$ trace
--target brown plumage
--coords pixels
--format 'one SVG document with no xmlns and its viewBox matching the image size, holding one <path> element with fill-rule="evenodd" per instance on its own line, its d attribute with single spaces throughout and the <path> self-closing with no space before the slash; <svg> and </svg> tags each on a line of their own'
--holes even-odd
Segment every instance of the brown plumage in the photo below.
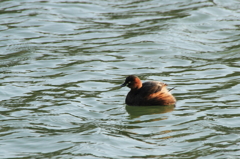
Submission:
<svg viewBox="0 0 240 159">
<path fill-rule="evenodd" d="M 125 86 L 129 87 L 131 89 L 127 95 L 125 102 L 127 105 L 136 106 L 154 106 L 159 105 L 157 106 L 171 105 L 175 105 L 176 101 L 176 99 L 174 97 L 167 88 L 167 84 L 160 82 L 154 81 L 150 81 L 142 83 L 140 79 L 137 76 L 131 75 L 126 78 L 125 82 L 121 85 L 122 87 Z"/>
</svg>

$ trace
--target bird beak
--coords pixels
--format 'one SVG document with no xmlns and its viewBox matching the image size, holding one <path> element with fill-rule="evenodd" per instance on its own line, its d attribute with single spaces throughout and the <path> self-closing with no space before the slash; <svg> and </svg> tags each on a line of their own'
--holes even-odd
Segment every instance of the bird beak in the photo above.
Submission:
<svg viewBox="0 0 240 159">
<path fill-rule="evenodd" d="M 126 85 L 126 83 L 124 83 L 119 86 L 121 87 L 125 87 Z"/>
</svg>

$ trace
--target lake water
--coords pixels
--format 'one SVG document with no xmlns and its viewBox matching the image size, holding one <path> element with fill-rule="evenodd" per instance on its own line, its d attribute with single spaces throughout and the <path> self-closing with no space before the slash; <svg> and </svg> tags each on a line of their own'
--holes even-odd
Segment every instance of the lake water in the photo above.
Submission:
<svg viewBox="0 0 240 159">
<path fill-rule="evenodd" d="M 240 158 L 240 86 L 239 82 L 240 68 L 240 1 L 236 0 L 187 0 L 183 1 L 179 0 L 124 0 L 120 1 L 102 0 L 89 1 L 79 0 L 51 0 L 47 1 L 31 0 L 1 0 L 0 5 L 0 97 L 0 158 L 82 158 L 86 159 L 145 158 L 190 158 L 207 159 L 226 158 L 231 159 Z M 177 87 L 172 92 L 178 101 L 176 107 L 132 107 L 124 105 L 125 97 L 129 89 L 118 87 L 124 81 L 127 75 L 135 74 L 145 81 L 153 80 L 166 82 L 170 88 Z"/>
</svg>

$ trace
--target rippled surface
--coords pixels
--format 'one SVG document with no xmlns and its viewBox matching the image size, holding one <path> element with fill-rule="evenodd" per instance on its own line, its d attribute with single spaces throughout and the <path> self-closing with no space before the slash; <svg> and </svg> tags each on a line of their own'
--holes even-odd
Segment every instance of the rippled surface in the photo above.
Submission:
<svg viewBox="0 0 240 159">
<path fill-rule="evenodd" d="M 1 53 L 0 69 L 1 73 L 0 80 L 0 112 L 0 158 L 140 158 L 240 158 L 240 114 L 239 94 L 240 38 L 240 3 L 236 0 L 225 1 L 221 0 L 209 1 L 200 0 L 178 1 L 158 1 L 154 0 L 142 1 L 135 0 L 115 1 L 98 0 L 93 2 L 87 1 L 36 1 L 31 0 L 17 1 L 0 1 L 0 16 L 1 20 L 0 31 L 0 49 Z M 129 107 L 124 104 L 125 95 L 130 90 L 118 87 L 130 73 L 137 75 L 143 80 L 156 80 L 166 82 L 170 87 L 177 86 L 173 93 L 178 101 L 176 108 L 170 107 Z"/>
</svg>

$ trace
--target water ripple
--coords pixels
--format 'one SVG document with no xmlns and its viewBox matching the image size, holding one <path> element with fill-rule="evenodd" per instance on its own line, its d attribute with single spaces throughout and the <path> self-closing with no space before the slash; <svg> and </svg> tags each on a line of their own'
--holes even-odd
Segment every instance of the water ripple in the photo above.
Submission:
<svg viewBox="0 0 240 159">
<path fill-rule="evenodd" d="M 238 79 L 240 58 L 239 53 L 239 2 L 232 0 L 226 2 L 219 0 L 212 1 L 196 0 L 180 2 L 176 0 L 170 1 L 161 1 L 151 0 L 147 1 L 129 0 L 123 2 L 98 0 L 93 2 L 85 1 L 10 1 L 0 2 L 1 33 L 0 44 L 1 55 L 0 70 L 1 74 L 0 109 L 0 153 L 1 158 L 136 158 L 238 158 L 239 154 L 239 101 L 239 86 Z M 170 88 L 176 86 L 173 93 L 177 100 L 177 107 L 129 107 L 124 104 L 124 100 L 129 88 L 118 88 L 128 74 L 137 74 L 143 81 L 154 80 L 166 82 Z"/>
</svg>

